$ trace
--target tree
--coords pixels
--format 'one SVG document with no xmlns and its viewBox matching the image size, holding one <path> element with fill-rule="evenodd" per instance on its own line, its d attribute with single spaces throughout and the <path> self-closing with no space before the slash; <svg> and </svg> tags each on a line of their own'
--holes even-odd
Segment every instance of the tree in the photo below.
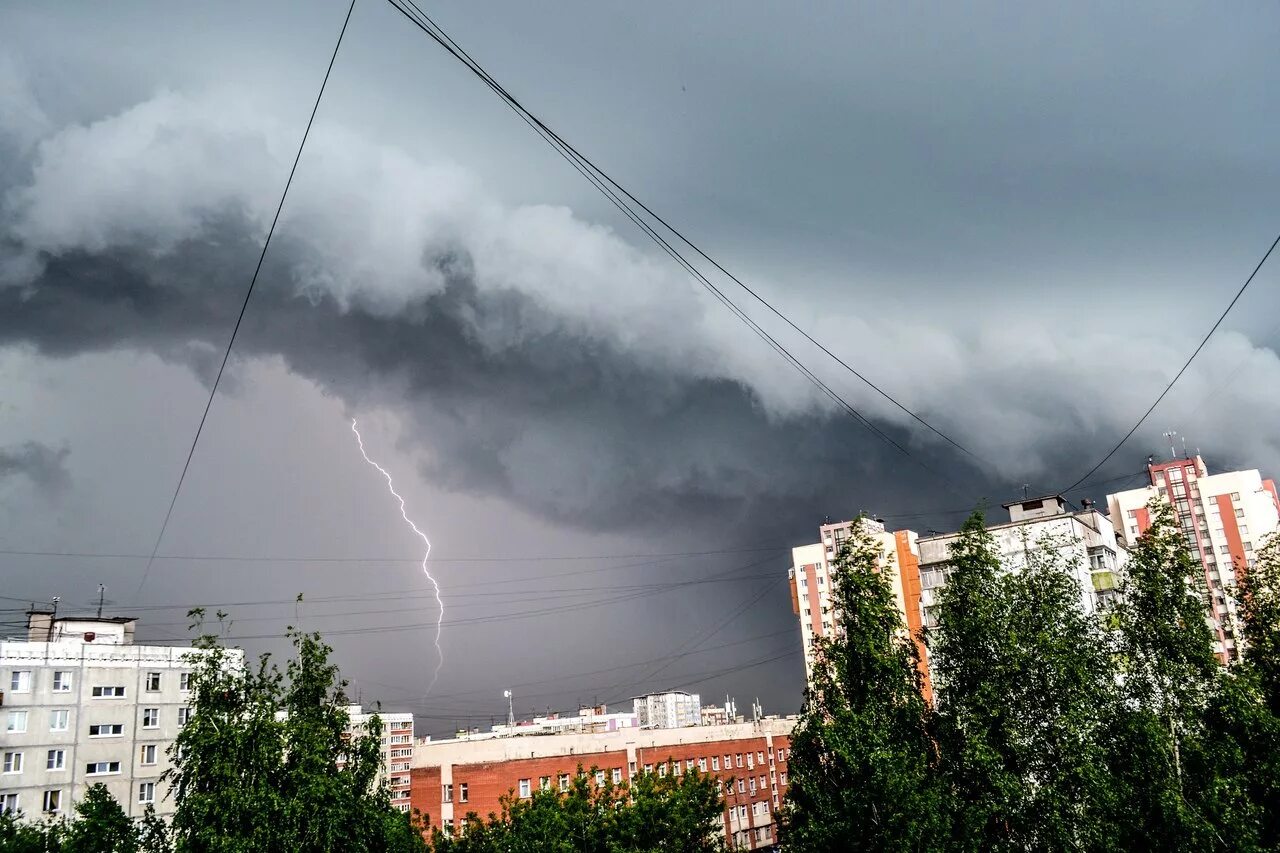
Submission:
<svg viewBox="0 0 1280 853">
<path fill-rule="evenodd" d="M 779 814 L 780 843 L 786 850 L 913 850 L 933 848 L 946 833 L 936 778 L 937 756 L 927 729 L 929 709 L 923 697 L 916 650 L 895 606 L 891 582 L 882 569 L 885 557 L 860 518 L 835 559 L 831 607 L 840 625 L 837 639 L 816 641 L 814 674 L 800 722 L 792 733 L 787 800 Z"/>
<path fill-rule="evenodd" d="M 232 853 L 266 851 L 415 851 L 425 849 L 425 841 L 407 817 L 392 808 L 384 785 L 378 784 L 381 725 L 376 715 L 363 733 L 349 732 L 344 685 L 329 658 L 331 650 L 317 635 L 290 631 L 296 654 L 282 675 L 265 654 L 252 668 L 231 655 L 212 634 L 201 637 L 195 644 L 200 653 L 191 679 L 192 715 L 170 751 L 174 766 L 167 772 L 176 806 L 171 828 L 177 851 Z"/>
<path fill-rule="evenodd" d="M 631 784 L 614 785 L 608 778 L 597 784 L 596 767 L 585 774 L 580 766 L 567 791 L 541 790 L 522 800 L 509 793 L 501 799 L 501 811 L 484 819 L 473 813 L 466 816 L 464 831 L 456 837 L 447 837 L 437 829 L 431 846 L 438 853 L 634 853 L 669 850 L 708 853 L 724 849 L 718 831 L 723 813 L 717 780 L 694 771 L 664 776 L 646 773 L 635 778 Z"/>
<path fill-rule="evenodd" d="M 963 850 L 1014 849 L 1078 849 L 1098 846 L 1104 836 L 1100 805 L 1107 797 L 1107 779 L 1099 728 L 1113 693 L 1113 671 L 1096 617 L 1084 610 L 1079 583 L 1067 556 L 1075 543 L 1050 537 L 1022 543 L 1023 564 L 1004 566 L 980 512 L 969 517 L 952 546 L 937 607 L 938 626 L 929 635 L 938 705 L 936 730 L 953 818 L 952 848 Z"/>
<path fill-rule="evenodd" d="M 1115 637 L 1121 689 L 1105 734 L 1113 790 L 1108 824 L 1116 849 L 1200 850 L 1231 847 L 1248 841 L 1247 826 L 1237 826 L 1230 846 L 1213 821 L 1222 817 L 1224 777 L 1214 729 L 1208 727 L 1207 710 L 1218 695 L 1224 674 L 1215 657 L 1203 599 L 1197 590 L 1198 569 L 1167 502 L 1155 500 L 1149 506 L 1152 522 L 1131 551 L 1122 587 L 1122 599 L 1115 612 Z"/>
<path fill-rule="evenodd" d="M 137 853 L 139 840 L 138 828 L 108 791 L 105 785 L 95 784 L 89 787 L 75 809 L 77 819 L 67 824 L 63 830 L 60 849 L 64 853 Z"/>
</svg>

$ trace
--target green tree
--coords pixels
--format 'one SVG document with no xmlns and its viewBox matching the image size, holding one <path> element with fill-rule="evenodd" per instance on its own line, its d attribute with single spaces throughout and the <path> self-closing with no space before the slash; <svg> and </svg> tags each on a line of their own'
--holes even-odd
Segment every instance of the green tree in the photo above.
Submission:
<svg viewBox="0 0 1280 853">
<path fill-rule="evenodd" d="M 76 819 L 66 824 L 63 830 L 60 850 L 64 853 L 137 853 L 139 840 L 138 827 L 111 795 L 105 785 L 96 784 L 89 787 L 75 808 Z"/>
<path fill-rule="evenodd" d="M 1076 569 L 1068 556 L 1074 543 L 1049 537 L 1034 542 L 1024 538 L 1018 565 L 1003 565 L 980 512 L 968 519 L 952 546 L 947 566 L 948 579 L 939 596 L 937 628 L 929 636 L 938 702 L 936 730 L 953 818 L 952 848 L 964 850 L 1016 849 L 1047 850 L 1091 848 L 1100 845 L 1106 833 L 1100 818 L 1109 792 L 1100 726 L 1114 693 L 1113 669 L 1097 619 L 1085 610 Z"/>
<path fill-rule="evenodd" d="M 1108 824 L 1115 849 L 1203 850 L 1249 844 L 1248 826 L 1236 826 L 1230 845 L 1213 821 L 1223 818 L 1222 804 L 1231 801 L 1229 778 L 1222 775 L 1222 741 L 1208 724 L 1210 704 L 1220 699 L 1224 674 L 1214 655 L 1202 591 L 1198 589 L 1199 569 L 1166 501 L 1153 501 L 1150 505 L 1152 524 L 1132 548 L 1114 621 L 1121 690 L 1105 733 L 1112 790 Z"/>
<path fill-rule="evenodd" d="M 580 766 L 567 791 L 541 790 L 522 800 L 509 793 L 501 799 L 501 811 L 483 819 L 474 813 L 466 815 L 464 831 L 454 838 L 435 831 L 432 846 L 437 853 L 638 853 L 650 851 L 687 851 L 691 853 L 709 853 L 724 849 L 718 833 L 723 814 L 718 781 L 695 771 L 663 776 L 647 773 L 636 777 L 631 784 L 614 785 L 608 778 L 598 785 L 595 768 L 585 774 Z"/>
<path fill-rule="evenodd" d="M 212 634 L 196 640 L 196 668 L 191 678 L 192 715 L 170 751 L 174 766 L 166 773 L 175 803 L 171 837 L 177 851 L 232 853 L 267 851 L 418 851 L 426 848 L 420 832 L 391 806 L 385 786 L 378 784 L 381 725 L 376 715 L 363 733 L 349 732 L 344 686 L 329 658 L 331 649 L 316 635 L 290 631 L 296 653 L 283 676 L 265 655 L 252 667 L 230 654 Z"/>
<path fill-rule="evenodd" d="M 832 607 L 840 627 L 837 638 L 816 640 L 814 674 L 800 722 L 792 734 L 787 799 L 779 814 L 780 841 L 784 849 L 797 851 L 860 850 L 915 850 L 935 848 L 946 835 L 937 776 L 937 756 L 928 732 L 929 709 L 923 697 L 916 650 L 896 608 L 891 581 L 881 569 L 886 558 L 859 518 L 834 561 Z"/>
</svg>

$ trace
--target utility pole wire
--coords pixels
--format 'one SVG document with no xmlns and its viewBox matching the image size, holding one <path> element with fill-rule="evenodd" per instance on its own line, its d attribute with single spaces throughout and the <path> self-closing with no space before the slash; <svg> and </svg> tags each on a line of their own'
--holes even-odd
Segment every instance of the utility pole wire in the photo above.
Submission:
<svg viewBox="0 0 1280 853">
<path fill-rule="evenodd" d="M 164 536 L 219 386 L 261 270 L 280 215 L 332 71 L 353 11 L 356 0 L 351 1 L 339 34 L 278 204 L 263 244 L 262 249 L 230 336 L 222 359 L 183 467 L 158 535 L 134 595 L 134 600 L 138 598 L 149 577 L 154 561 Z"/>
<path fill-rule="evenodd" d="M 1093 467 L 1063 492 L 1072 491 L 1091 476 L 1115 454 L 1142 425 L 1182 376 L 1207 343 L 1259 272 L 1280 242 L 1280 234 L 1276 238 L 1243 284 L 1189 357 L 1177 373 L 1151 405 L 1118 443 Z"/>
<path fill-rule="evenodd" d="M 392 6 L 482 81 L 522 119 L 678 264 L 692 275 L 724 305 L 839 407 L 869 430 L 955 490 L 949 479 L 917 458 L 900 443 L 878 428 L 834 391 L 753 320 L 624 201 L 623 196 L 652 217 L 674 235 L 742 287 L 763 304 L 833 358 L 833 354 L 806 333 L 661 218 L 527 109 L 411 0 L 389 0 Z M 838 362 L 918 421 L 973 458 L 984 461 L 934 428 L 842 361 L 837 358 Z"/>
</svg>

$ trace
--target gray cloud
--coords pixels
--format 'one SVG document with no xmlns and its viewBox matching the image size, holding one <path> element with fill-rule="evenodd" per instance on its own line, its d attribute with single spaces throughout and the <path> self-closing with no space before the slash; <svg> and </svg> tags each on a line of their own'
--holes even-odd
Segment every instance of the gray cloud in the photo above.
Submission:
<svg viewBox="0 0 1280 853">
<path fill-rule="evenodd" d="M 877 379 L 994 465 L 975 469 L 913 426 L 904 414 L 824 367 L 823 374 L 919 457 L 909 461 L 824 404 L 808 385 L 694 286 L 609 231 L 555 207 L 502 205 L 456 164 L 430 164 L 332 127 L 309 150 L 238 344 L 238 355 L 282 355 L 291 367 L 356 408 L 385 404 L 407 415 L 432 481 L 455 489 L 503 497 L 557 522 L 605 530 L 730 522 L 776 534 L 825 507 L 905 510 L 1008 495 L 1027 479 L 1046 489 L 1062 486 L 1105 439 L 1122 431 L 1181 350 L 1167 339 L 1095 329 L 1086 315 L 1054 325 L 1022 319 L 949 332 L 925 322 L 878 324 L 860 316 L 829 315 L 815 321 L 815 332 L 856 363 L 875 363 Z M 31 343 L 50 356 L 126 347 L 155 351 L 209 379 L 252 267 L 272 201 L 265 190 L 283 169 L 275 124 L 227 104 L 165 94 L 89 125 L 64 127 L 35 146 L 28 180 L 8 189 L 0 341 Z M 1237 358 L 1252 376 L 1237 386 L 1260 418 L 1280 414 L 1275 399 L 1251 397 L 1258 383 L 1280 385 L 1280 366 L 1273 353 L 1228 333 L 1185 379 L 1179 416 L 1256 466 L 1280 463 L 1275 438 L 1235 418 L 1230 407 L 1197 409 L 1215 374 Z M 1127 455 L 1141 459 L 1148 446 L 1136 443 Z M 938 471 L 959 488 L 940 489 Z"/>
<path fill-rule="evenodd" d="M 56 449 L 38 441 L 28 441 L 17 446 L 0 447 L 0 481 L 17 476 L 23 476 L 44 493 L 54 495 L 62 493 L 70 486 L 71 478 L 66 466 L 66 460 L 71 450 L 66 447 Z"/>
</svg>

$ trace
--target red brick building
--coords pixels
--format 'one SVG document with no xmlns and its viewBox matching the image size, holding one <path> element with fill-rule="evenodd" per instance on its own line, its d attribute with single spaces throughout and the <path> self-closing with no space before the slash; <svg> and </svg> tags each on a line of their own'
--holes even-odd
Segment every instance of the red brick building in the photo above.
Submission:
<svg viewBox="0 0 1280 853">
<path fill-rule="evenodd" d="M 635 729 L 593 734 L 539 735 L 502 738 L 480 737 L 440 741 L 420 741 L 415 745 L 411 777 L 411 803 L 433 827 L 459 828 L 469 812 L 485 817 L 500 810 L 499 798 L 508 793 L 527 798 L 540 789 L 566 790 L 580 765 L 586 772 L 595 767 L 598 781 L 624 782 L 641 773 L 687 772 L 692 768 L 720 779 L 724 789 L 724 830 L 726 837 L 742 849 L 765 849 L 777 843 L 775 813 L 786 791 L 790 736 L 795 719 L 767 719 L 760 722 L 672 729 Z"/>
</svg>

